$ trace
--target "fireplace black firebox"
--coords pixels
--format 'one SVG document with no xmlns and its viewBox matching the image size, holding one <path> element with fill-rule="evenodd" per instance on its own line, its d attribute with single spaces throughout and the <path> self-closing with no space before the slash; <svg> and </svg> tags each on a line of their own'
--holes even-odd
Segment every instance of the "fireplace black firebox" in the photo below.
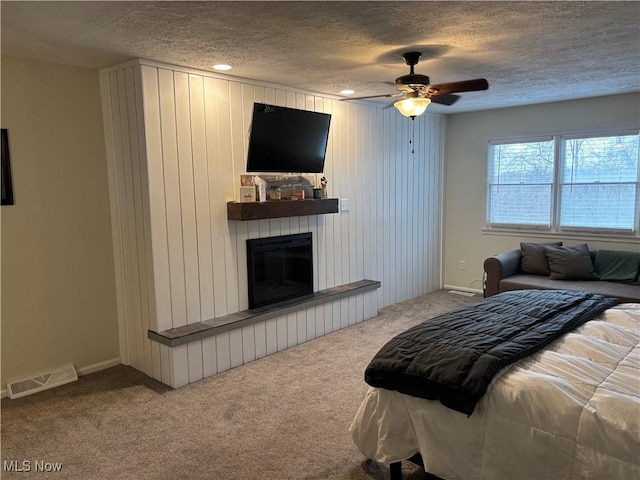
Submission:
<svg viewBox="0 0 640 480">
<path fill-rule="evenodd" d="M 249 297 L 249 308 L 251 309 L 314 293 L 313 291 L 312 233 L 307 233 L 247 240 L 248 291 Z"/>
</svg>

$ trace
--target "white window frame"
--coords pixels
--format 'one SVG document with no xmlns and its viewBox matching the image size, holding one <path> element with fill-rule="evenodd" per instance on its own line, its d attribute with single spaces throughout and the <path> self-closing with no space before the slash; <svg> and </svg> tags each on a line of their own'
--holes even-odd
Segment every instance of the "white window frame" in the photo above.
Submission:
<svg viewBox="0 0 640 480">
<path fill-rule="evenodd" d="M 626 129 L 622 130 L 589 132 L 578 132 L 526 137 L 518 137 L 489 140 L 487 150 L 487 176 L 485 182 L 485 194 L 484 231 L 499 233 L 534 233 L 539 234 L 543 232 L 551 236 L 572 234 L 576 235 L 619 238 L 640 238 L 640 161 L 638 167 L 639 171 L 635 181 L 636 188 L 635 221 L 632 230 L 623 229 L 592 227 L 560 227 L 561 196 L 561 179 L 563 163 L 564 142 L 568 140 L 620 136 L 639 135 L 639 129 Z M 522 224 L 524 225 L 490 223 L 491 194 L 491 181 L 494 167 L 492 156 L 492 148 L 498 145 L 539 142 L 546 142 L 551 140 L 554 142 L 554 153 L 553 180 L 551 198 L 550 227 Z"/>
<path fill-rule="evenodd" d="M 496 140 L 490 140 L 487 149 L 487 173 L 485 197 L 485 228 L 492 229 L 515 230 L 520 230 L 525 229 L 535 231 L 550 231 L 554 223 L 554 200 L 555 202 L 554 194 L 557 171 L 557 166 L 554 161 L 554 170 L 551 188 L 551 193 L 552 199 L 550 217 L 550 226 L 548 227 L 541 225 L 538 226 L 529 224 L 512 224 L 492 223 L 489 221 L 491 188 L 493 184 L 490 181 L 493 176 L 494 165 L 491 160 L 492 154 L 492 147 L 502 145 L 526 143 L 547 142 L 554 140 L 554 136 L 550 135 L 545 136 Z M 556 154 L 554 150 L 554 159 Z"/>
</svg>

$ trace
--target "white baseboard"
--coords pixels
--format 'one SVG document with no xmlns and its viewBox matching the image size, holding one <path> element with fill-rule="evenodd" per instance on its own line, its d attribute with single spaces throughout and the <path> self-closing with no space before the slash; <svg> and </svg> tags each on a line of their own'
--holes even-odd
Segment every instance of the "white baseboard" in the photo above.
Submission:
<svg viewBox="0 0 640 480">
<path fill-rule="evenodd" d="M 452 290 L 456 290 L 469 293 L 478 294 L 481 296 L 483 295 L 483 290 L 481 289 L 477 289 L 452 285 L 444 285 L 443 289 Z"/>
<path fill-rule="evenodd" d="M 83 367 L 77 368 L 76 371 L 79 376 L 90 374 L 95 372 L 116 366 L 122 363 L 120 358 L 118 357 L 112 359 L 101 362 Z M 7 388 L 3 388 L 0 392 L 0 398 L 4 398 L 8 396 Z"/>
<path fill-rule="evenodd" d="M 76 369 L 79 376 L 90 374 L 95 372 L 116 366 L 122 363 L 120 357 L 119 357 L 108 360 L 84 367 L 80 367 Z"/>
</svg>

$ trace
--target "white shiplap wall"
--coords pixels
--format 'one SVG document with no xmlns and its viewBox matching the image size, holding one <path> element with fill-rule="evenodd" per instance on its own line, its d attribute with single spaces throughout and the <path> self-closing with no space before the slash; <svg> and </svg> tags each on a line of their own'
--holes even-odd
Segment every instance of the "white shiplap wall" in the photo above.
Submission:
<svg viewBox="0 0 640 480">
<path fill-rule="evenodd" d="M 178 387 L 377 315 L 378 308 L 440 288 L 444 116 L 424 115 L 412 122 L 392 109 L 347 102 L 289 88 L 250 83 L 217 75 L 146 61 L 137 61 L 100 72 L 107 145 L 117 282 L 121 354 L 124 362 L 171 386 Z M 331 113 L 332 119 L 325 171 L 330 197 L 350 199 L 349 213 L 240 222 L 226 220 L 226 202 L 236 199 L 240 175 L 244 173 L 249 127 L 254 101 Z M 365 279 L 381 280 L 380 289 L 171 349 L 147 339 L 147 329 L 159 331 L 221 316 L 248 308 L 245 239 L 308 232 L 314 233 L 314 281 L 317 290 Z"/>
</svg>

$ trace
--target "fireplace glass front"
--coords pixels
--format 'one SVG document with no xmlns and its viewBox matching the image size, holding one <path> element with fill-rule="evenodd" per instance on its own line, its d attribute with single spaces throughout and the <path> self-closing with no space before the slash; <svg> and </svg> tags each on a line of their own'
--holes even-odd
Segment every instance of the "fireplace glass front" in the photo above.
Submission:
<svg viewBox="0 0 640 480">
<path fill-rule="evenodd" d="M 313 292 L 312 233 L 299 234 L 247 240 L 248 291 L 249 295 L 249 308 L 251 309 L 314 293 Z"/>
</svg>

